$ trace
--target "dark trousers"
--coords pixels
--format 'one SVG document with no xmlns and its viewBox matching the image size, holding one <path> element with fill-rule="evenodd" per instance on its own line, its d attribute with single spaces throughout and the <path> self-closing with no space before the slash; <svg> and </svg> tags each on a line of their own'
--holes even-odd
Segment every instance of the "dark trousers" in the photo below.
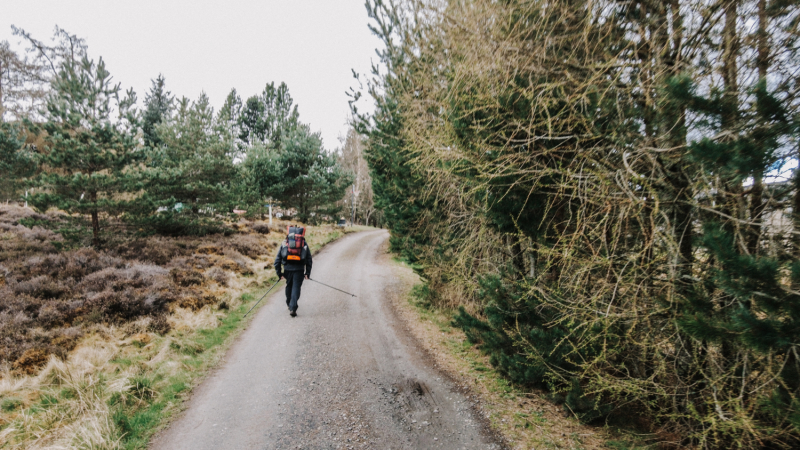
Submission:
<svg viewBox="0 0 800 450">
<path fill-rule="evenodd" d="M 285 287 L 286 301 L 287 305 L 291 311 L 296 311 L 298 307 L 298 302 L 301 292 L 301 288 L 304 277 L 304 273 L 303 269 L 298 271 L 287 271 L 283 273 L 286 280 L 286 289 Z"/>
</svg>

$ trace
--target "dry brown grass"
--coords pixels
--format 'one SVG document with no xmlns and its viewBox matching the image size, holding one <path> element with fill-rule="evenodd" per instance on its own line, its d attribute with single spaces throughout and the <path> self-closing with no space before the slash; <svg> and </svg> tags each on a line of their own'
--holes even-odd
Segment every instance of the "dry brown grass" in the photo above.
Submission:
<svg viewBox="0 0 800 450">
<path fill-rule="evenodd" d="M 205 276 L 209 279 L 214 281 L 223 287 L 227 286 L 230 278 L 229 273 L 219 267 L 215 266 L 206 271 Z"/>
</svg>

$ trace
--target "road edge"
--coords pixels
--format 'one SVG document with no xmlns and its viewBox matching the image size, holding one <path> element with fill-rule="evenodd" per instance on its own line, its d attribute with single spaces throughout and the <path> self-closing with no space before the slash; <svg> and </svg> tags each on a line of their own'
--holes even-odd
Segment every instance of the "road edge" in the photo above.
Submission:
<svg viewBox="0 0 800 450">
<path fill-rule="evenodd" d="M 414 296 L 413 287 L 406 290 L 406 295 L 393 298 L 389 305 L 401 330 L 420 350 L 431 366 L 444 376 L 470 400 L 474 416 L 484 424 L 488 434 L 508 449 L 548 448 L 593 449 L 606 448 L 609 437 L 604 429 L 586 425 L 570 417 L 565 417 L 560 407 L 546 399 L 544 392 L 524 392 L 513 386 L 489 364 L 489 358 L 468 342 L 463 331 L 452 326 L 452 313 L 423 304 Z M 386 255 L 405 277 L 413 277 L 413 286 L 421 286 L 422 282 L 407 264 L 385 249 Z"/>
<path fill-rule="evenodd" d="M 382 256 L 398 275 L 403 285 L 401 295 L 388 295 L 389 301 L 384 305 L 389 314 L 399 338 L 407 345 L 417 350 L 418 356 L 425 365 L 433 370 L 450 384 L 456 393 L 468 399 L 478 396 L 470 386 L 461 379 L 446 365 L 442 364 L 435 354 L 436 348 L 429 343 L 420 332 L 420 327 L 423 323 L 420 316 L 411 308 L 409 301 L 413 296 L 413 288 L 421 283 L 419 278 L 408 265 L 397 260 L 394 254 L 388 251 L 388 240 L 381 248 Z M 480 433 L 504 450 L 512 448 L 508 440 L 491 422 L 490 418 L 483 413 L 481 407 L 483 399 L 470 402 L 469 408 L 472 416 L 481 426 Z"/>
</svg>

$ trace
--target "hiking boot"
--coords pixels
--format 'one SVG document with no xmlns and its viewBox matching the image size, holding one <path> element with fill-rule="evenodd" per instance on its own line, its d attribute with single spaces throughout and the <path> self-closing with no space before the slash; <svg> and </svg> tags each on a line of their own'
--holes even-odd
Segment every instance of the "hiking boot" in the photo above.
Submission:
<svg viewBox="0 0 800 450">
<path fill-rule="evenodd" d="M 290 314 L 291 317 L 296 317 L 297 315 L 296 311 L 291 311 Z"/>
</svg>

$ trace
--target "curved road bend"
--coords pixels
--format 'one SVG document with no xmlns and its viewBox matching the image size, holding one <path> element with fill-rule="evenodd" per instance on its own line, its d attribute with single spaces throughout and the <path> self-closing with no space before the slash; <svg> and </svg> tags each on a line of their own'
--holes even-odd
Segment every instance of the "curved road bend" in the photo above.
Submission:
<svg viewBox="0 0 800 450">
<path fill-rule="evenodd" d="M 304 282 L 297 318 L 290 318 L 281 291 L 270 296 L 250 325 L 228 352 L 223 363 L 197 388 L 189 401 L 187 410 L 153 441 L 153 449 L 337 449 L 341 448 L 400 449 L 476 449 L 501 448 L 484 431 L 484 426 L 474 415 L 467 401 L 446 378 L 433 369 L 413 342 L 404 335 L 395 322 L 387 296 L 404 294 L 405 285 L 393 275 L 398 269 L 385 253 L 387 231 L 378 230 L 349 235 L 323 249 L 314 259 L 313 278 L 358 295 L 354 298 L 309 281 Z"/>
</svg>

